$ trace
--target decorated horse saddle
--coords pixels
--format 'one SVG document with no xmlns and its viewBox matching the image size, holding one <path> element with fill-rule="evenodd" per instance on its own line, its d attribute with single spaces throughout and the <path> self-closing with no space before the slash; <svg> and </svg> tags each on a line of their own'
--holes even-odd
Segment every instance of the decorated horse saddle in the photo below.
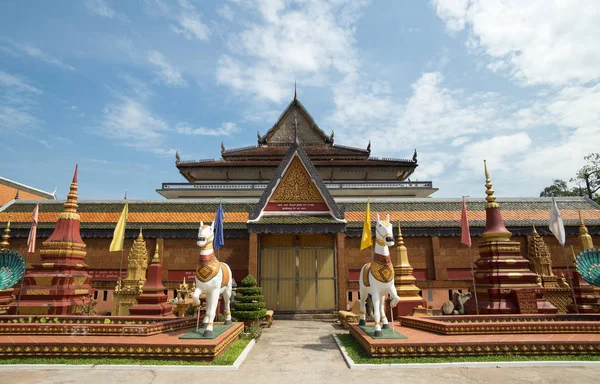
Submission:
<svg viewBox="0 0 600 384">
<path fill-rule="evenodd" d="M 229 283 L 230 277 L 229 269 L 225 263 L 220 263 L 214 256 L 214 254 L 211 254 L 210 257 L 201 256 L 200 262 L 196 270 L 195 274 L 197 279 L 202 282 L 207 282 L 215 278 L 220 269 L 222 272 L 222 278 L 221 287 L 225 287 Z"/>
<path fill-rule="evenodd" d="M 395 275 L 394 272 L 394 268 L 391 262 L 390 256 L 386 256 L 375 254 L 371 263 L 366 264 L 365 268 L 363 269 L 362 278 L 363 284 L 366 288 L 370 286 L 369 277 L 369 273 L 378 281 L 384 283 L 388 283 L 393 281 Z"/>
</svg>

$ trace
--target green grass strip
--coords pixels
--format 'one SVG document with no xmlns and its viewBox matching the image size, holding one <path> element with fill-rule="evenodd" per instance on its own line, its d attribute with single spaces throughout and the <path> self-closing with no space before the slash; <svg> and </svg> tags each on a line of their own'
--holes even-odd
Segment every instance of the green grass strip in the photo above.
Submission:
<svg viewBox="0 0 600 384">
<path fill-rule="evenodd" d="M 346 350 L 347 354 L 351 357 L 355 364 L 409 364 L 432 363 L 474 362 L 501 362 L 524 361 L 600 361 L 600 355 L 498 355 L 465 356 L 445 357 L 425 357 L 403 358 L 376 358 L 370 357 L 357 341 L 350 335 L 337 335 L 342 345 Z"/>
<path fill-rule="evenodd" d="M 251 339 L 241 339 L 234 342 L 227 351 L 212 362 L 200 361 L 174 360 L 145 359 L 133 358 L 92 358 L 88 357 L 74 358 L 43 358 L 39 357 L 33 358 L 22 358 L 0 359 L 0 365 L 21 364 L 50 364 L 95 365 L 159 365 L 206 366 L 219 366 L 232 365 L 249 343 Z"/>
</svg>

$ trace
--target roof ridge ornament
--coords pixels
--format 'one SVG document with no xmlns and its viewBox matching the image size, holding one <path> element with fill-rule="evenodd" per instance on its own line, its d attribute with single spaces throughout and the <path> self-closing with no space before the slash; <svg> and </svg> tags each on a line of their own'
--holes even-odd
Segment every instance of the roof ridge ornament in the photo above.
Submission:
<svg viewBox="0 0 600 384">
<path fill-rule="evenodd" d="M 179 152 L 177 149 L 175 155 L 176 160 L 175 163 L 178 164 L 181 162 L 180 155 L 179 157 Z"/>
<path fill-rule="evenodd" d="M 296 81 L 294 81 L 294 100 L 297 100 L 297 92 Z"/>
<path fill-rule="evenodd" d="M 413 157 L 412 156 L 412 161 L 416 163 L 417 161 L 417 151 L 415 147 Z"/>
<path fill-rule="evenodd" d="M 371 141 L 369 140 L 367 148 L 368 153 L 370 154 L 371 152 Z"/>
<path fill-rule="evenodd" d="M 297 116 L 298 118 L 298 113 L 296 109 L 295 108 L 293 113 L 294 119 L 294 142 L 297 144 L 299 144 L 298 135 L 298 123 Z"/>
</svg>

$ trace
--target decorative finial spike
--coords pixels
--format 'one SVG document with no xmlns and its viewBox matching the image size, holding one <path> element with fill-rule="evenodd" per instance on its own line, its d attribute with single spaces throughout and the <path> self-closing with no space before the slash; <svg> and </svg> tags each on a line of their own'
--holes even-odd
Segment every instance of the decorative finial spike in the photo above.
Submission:
<svg viewBox="0 0 600 384">
<path fill-rule="evenodd" d="M 297 95 L 296 80 L 294 83 L 294 100 L 297 100 Z"/>
<path fill-rule="evenodd" d="M 485 159 L 484 161 L 484 166 L 486 181 L 485 185 L 486 189 L 486 195 L 487 193 L 486 202 L 487 200 L 486 208 L 499 208 L 499 205 L 495 202 L 496 198 L 494 194 L 495 191 L 492 188 L 492 182 L 491 182 L 487 166 L 487 163 Z"/>
<path fill-rule="evenodd" d="M 152 264 L 156 264 L 160 262 L 159 249 L 159 245 L 158 241 L 156 242 L 155 253 L 152 260 Z"/>
<path fill-rule="evenodd" d="M 535 237 L 535 235 L 539 235 L 536 229 L 535 224 L 533 224 L 533 233 L 532 233 Z"/>
<path fill-rule="evenodd" d="M 139 233 L 138 238 L 143 239 L 143 228 L 144 227 L 140 226 L 140 230 Z"/>
<path fill-rule="evenodd" d="M 127 190 L 125 190 L 124 196 L 124 200 L 127 200 Z"/>
<path fill-rule="evenodd" d="M 14 199 L 15 200 L 19 200 L 19 191 L 17 188 L 16 193 Z"/>
<path fill-rule="evenodd" d="M 76 165 L 73 178 L 72 183 L 77 183 L 78 181 L 78 164 L 76 164 Z"/>
</svg>

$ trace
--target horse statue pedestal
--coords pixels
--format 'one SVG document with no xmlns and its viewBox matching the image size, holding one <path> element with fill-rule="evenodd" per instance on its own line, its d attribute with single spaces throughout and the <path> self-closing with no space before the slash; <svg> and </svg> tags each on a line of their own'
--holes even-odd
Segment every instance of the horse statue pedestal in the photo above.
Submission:
<svg viewBox="0 0 600 384">
<path fill-rule="evenodd" d="M 228 265 L 220 262 L 216 259 L 213 248 L 214 232 L 214 221 L 210 226 L 205 225 L 201 222 L 198 234 L 197 245 L 201 248 L 199 262 L 195 275 L 195 288 L 192 298 L 193 304 L 197 306 L 200 305 L 200 296 L 203 292 L 206 297 L 206 313 L 203 320 L 201 328 L 205 329 L 203 337 L 212 337 L 213 333 L 214 320 L 216 315 L 219 297 L 222 293 L 224 303 L 226 319 L 224 325 L 228 325 L 232 324 L 231 318 L 230 305 L 232 294 L 232 283 L 233 281 L 231 271 Z"/>
<path fill-rule="evenodd" d="M 360 318 L 359 325 L 366 325 L 366 317 L 365 304 L 367 296 L 370 294 L 372 298 L 375 324 L 374 336 L 378 337 L 383 335 L 381 330 L 390 328 L 385 312 L 385 302 L 389 293 L 392 299 L 391 306 L 394 309 L 400 300 L 394 284 L 394 269 L 390 256 L 389 247 L 394 245 L 392 225 L 389 221 L 389 214 L 384 222 L 380 220 L 379 214 L 377 214 L 376 231 L 376 239 L 375 252 L 372 258 L 372 262 L 366 264 L 362 267 L 359 280 L 360 294 Z"/>
</svg>

